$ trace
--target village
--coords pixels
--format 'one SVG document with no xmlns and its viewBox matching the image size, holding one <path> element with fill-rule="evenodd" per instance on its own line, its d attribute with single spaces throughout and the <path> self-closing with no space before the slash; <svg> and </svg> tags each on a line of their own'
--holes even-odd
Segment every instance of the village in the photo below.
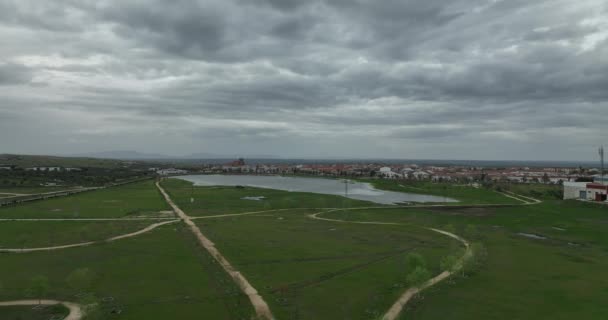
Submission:
<svg viewBox="0 0 608 320">
<path fill-rule="evenodd" d="M 501 182 L 526 183 L 559 184 L 567 182 L 602 182 L 601 169 L 591 168 L 537 167 L 510 167 L 506 168 L 492 167 L 448 166 L 420 165 L 414 163 L 406 164 L 361 163 L 353 164 L 336 163 L 332 164 L 247 164 L 243 158 L 231 162 L 222 164 L 204 164 L 197 168 L 168 168 L 164 169 L 156 168 L 150 168 L 161 175 L 171 175 L 191 173 L 214 174 L 244 174 L 322 176 L 333 177 L 372 177 L 386 179 L 394 179 L 441 182 L 466 183 Z"/>
</svg>

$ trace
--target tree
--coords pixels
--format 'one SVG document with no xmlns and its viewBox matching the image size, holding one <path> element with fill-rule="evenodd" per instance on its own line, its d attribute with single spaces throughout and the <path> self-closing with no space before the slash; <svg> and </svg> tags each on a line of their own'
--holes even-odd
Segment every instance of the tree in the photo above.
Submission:
<svg viewBox="0 0 608 320">
<path fill-rule="evenodd" d="M 418 253 L 412 252 L 413 253 L 409 253 L 406 257 L 406 261 L 408 268 L 413 270 L 419 267 L 425 268 L 426 266 L 426 262 L 423 256 Z"/>
<path fill-rule="evenodd" d="M 485 247 L 482 243 L 477 242 L 471 244 L 469 250 L 470 254 L 464 256 L 462 270 L 463 276 L 467 272 L 473 272 L 479 269 L 484 262 L 487 256 L 487 251 Z"/>
<path fill-rule="evenodd" d="M 69 287 L 76 291 L 83 291 L 90 288 L 95 277 L 94 273 L 90 269 L 86 268 L 81 268 L 75 270 L 70 273 L 66 279 L 66 283 L 67 283 Z"/>
<path fill-rule="evenodd" d="M 85 320 L 101 320 L 106 319 L 104 316 L 103 311 L 97 298 L 94 294 L 85 294 L 80 297 L 78 301 L 80 305 L 81 305 L 85 315 Z"/>
<path fill-rule="evenodd" d="M 440 262 L 440 267 L 441 269 L 449 272 L 453 272 L 457 270 L 459 260 L 456 256 L 452 255 L 448 255 L 448 256 L 443 257 Z"/>
<path fill-rule="evenodd" d="M 30 280 L 30 285 L 26 291 L 26 295 L 38 299 L 40 305 L 41 303 L 42 297 L 46 295 L 49 290 L 50 286 L 47 277 L 41 275 L 34 277 Z"/>
<path fill-rule="evenodd" d="M 426 283 L 431 277 L 430 273 L 426 268 L 422 266 L 418 266 L 409 274 L 408 274 L 406 279 L 408 284 L 415 287 L 420 287 Z"/>
</svg>

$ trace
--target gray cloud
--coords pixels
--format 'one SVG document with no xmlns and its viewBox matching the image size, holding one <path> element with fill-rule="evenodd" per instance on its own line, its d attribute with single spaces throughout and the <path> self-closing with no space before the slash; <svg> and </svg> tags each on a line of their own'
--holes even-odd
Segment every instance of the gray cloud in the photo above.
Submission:
<svg viewBox="0 0 608 320">
<path fill-rule="evenodd" d="M 50 2 L 0 0 L 0 36 L 7 45 L 0 47 L 0 122 L 1 152 L 78 153 L 100 149 L 130 149 L 159 153 L 259 153 L 289 156 L 326 156 L 448 158 L 592 159 L 594 146 L 602 142 L 603 127 L 608 121 L 608 29 L 606 4 L 601 0 L 513 1 L 477 0 L 438 1 L 358 0 L 346 1 L 203 0 L 197 1 L 56 1 Z M 20 141 L 11 138 L 17 132 Z"/>
<path fill-rule="evenodd" d="M 29 69 L 22 65 L 11 63 L 0 63 L 0 85 L 11 85 L 22 84 L 30 82 L 32 78 L 32 74 Z"/>
</svg>

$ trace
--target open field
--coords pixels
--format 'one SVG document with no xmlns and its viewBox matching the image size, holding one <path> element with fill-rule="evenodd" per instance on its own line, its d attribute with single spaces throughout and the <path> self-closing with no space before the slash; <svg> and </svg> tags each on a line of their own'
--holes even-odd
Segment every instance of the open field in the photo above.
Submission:
<svg viewBox="0 0 608 320">
<path fill-rule="evenodd" d="M 438 319 L 448 314 L 454 319 L 603 319 L 607 313 L 608 281 L 604 273 L 608 266 L 608 207 L 576 201 L 547 200 L 540 204 L 499 208 L 473 207 L 398 208 L 394 206 L 370 209 L 379 205 L 335 196 L 252 188 L 193 187 L 187 182 L 170 178 L 162 183 L 178 205 L 194 218 L 195 223 L 232 265 L 246 277 L 268 304 L 277 319 L 378 319 L 409 286 L 406 278 L 411 269 L 406 262 L 407 253 L 422 253 L 433 276 L 441 273 L 440 260 L 447 255 L 462 252 L 460 242 L 425 228 L 448 230 L 472 242 L 482 242 L 488 253 L 482 264 L 422 292 L 423 299 L 415 298 L 406 305 L 401 319 Z M 250 319 L 253 309 L 248 299 L 228 275 L 198 243 L 183 223 L 174 223 L 128 239 L 50 252 L 0 253 L 0 301 L 23 299 L 31 278 L 40 274 L 49 278 L 50 290 L 45 297 L 78 302 L 77 291 L 66 284 L 66 277 L 77 268 L 89 268 L 95 272 L 95 280 L 85 291 L 94 293 L 97 298 L 112 297 L 113 301 L 101 303 L 105 316 L 113 309 L 123 311 L 116 319 L 164 319 L 171 318 Z M 37 246 L 96 240 L 134 231 L 156 222 L 152 220 L 135 221 L 122 219 L 137 216 L 156 216 L 168 207 L 150 180 L 140 183 L 0 209 L 0 218 L 43 218 L 74 217 L 72 209 L 77 202 L 87 218 L 117 218 L 113 221 L 0 221 L 0 246 Z M 467 201 L 477 189 L 482 203 L 495 198 L 502 203 L 517 202 L 491 190 L 471 188 L 461 200 Z M 24 307 L 2 307 L 0 319 L 21 315 L 37 319 Z M 352 224 L 310 219 L 309 214 L 322 212 L 319 217 L 357 222 L 385 222 L 399 225 Z M 266 201 L 241 200 L 245 196 L 266 196 Z M 346 208 L 346 210 L 312 209 L 329 207 Z M 22 234 L 27 234 L 27 243 L 22 243 Z M 194 204 L 189 203 L 191 194 L 196 198 Z"/>
<path fill-rule="evenodd" d="M 604 276 L 608 263 L 608 224 L 606 208 L 596 205 L 577 202 L 552 201 L 532 206 L 507 208 L 452 210 L 412 210 L 408 209 L 352 211 L 348 213 L 327 213 L 328 217 L 368 221 L 394 221 L 455 229 L 458 234 L 484 242 L 488 252 L 487 262 L 482 269 L 466 278 L 458 278 L 454 284 L 443 283 L 424 293 L 425 300 L 410 306 L 402 319 L 437 319 L 448 313 L 454 319 L 573 319 L 602 319 L 608 311 L 605 301 L 608 297 L 608 279 Z M 518 233 L 541 235 L 547 239 L 536 239 L 523 236 Z"/>
<path fill-rule="evenodd" d="M 42 201 L 37 201 L 25 204 L 0 208 L 0 218 L 114 218 L 144 216 L 156 216 L 163 215 L 160 211 L 168 210 L 168 207 L 155 188 L 153 181 L 144 181 L 117 187 L 111 187 L 106 189 Z"/>
<path fill-rule="evenodd" d="M 3 320 L 39 320 L 58 319 L 62 319 L 69 314 L 69 310 L 65 306 L 61 305 L 57 305 L 49 307 L 41 308 L 33 308 L 37 306 L 23 306 L 1 307 L 0 310 L 0 314 Z"/>
<path fill-rule="evenodd" d="M 233 264 L 245 274 L 268 302 L 278 319 L 369 319 L 382 315 L 407 286 L 405 278 L 409 271 L 405 261 L 406 254 L 416 251 L 425 257 L 433 274 L 439 273 L 439 259 L 459 244 L 454 240 L 415 226 L 383 226 L 329 223 L 308 218 L 309 210 L 294 210 L 230 218 L 197 220 L 201 230 L 210 237 Z"/>
<path fill-rule="evenodd" d="M 270 189 L 247 187 L 243 188 L 229 187 L 193 187 L 192 182 L 176 179 L 169 179 L 162 182 L 163 187 L 167 190 L 177 205 L 191 216 L 201 216 L 243 212 L 292 208 L 312 208 L 370 206 L 383 206 L 379 204 L 346 198 L 340 196 L 311 193 L 292 192 Z M 264 200 L 258 201 L 241 199 L 250 196 L 265 196 Z M 194 203 L 190 202 L 191 194 L 194 199 Z"/>
<path fill-rule="evenodd" d="M 563 195 L 562 186 L 558 185 L 532 184 L 515 183 L 507 184 L 500 183 L 497 187 L 503 190 L 509 191 L 525 196 L 543 200 L 559 200 L 563 199 Z"/>
<path fill-rule="evenodd" d="M 2 236 L 0 239 L 0 249 L 5 248 L 13 248 L 46 247 L 93 241 L 101 241 L 119 235 L 130 233 L 144 228 L 154 222 L 151 221 L 0 221 L 0 233 Z"/>
<path fill-rule="evenodd" d="M 0 188 L 0 194 L 4 193 L 25 194 L 36 194 L 52 192 L 67 190 L 73 189 L 73 187 L 12 187 L 8 188 Z"/>
<path fill-rule="evenodd" d="M 95 280 L 86 291 L 94 293 L 100 299 L 105 297 L 110 301 L 102 302 L 105 319 L 110 318 L 111 309 L 123 310 L 118 319 L 194 319 L 203 316 L 209 319 L 248 319 L 252 312 L 247 300 L 238 291 L 235 286 L 204 251 L 200 250 L 191 234 L 183 229 L 183 225 L 177 224 L 163 227 L 139 237 L 100 245 L 49 252 L 42 252 L 22 254 L 0 254 L 0 262 L 3 271 L 0 275 L 0 280 L 4 285 L 4 290 L 0 297 L 0 301 L 24 298 L 24 292 L 32 276 L 43 275 L 49 278 L 50 286 L 49 296 L 59 299 L 71 300 L 78 299 L 73 295 L 81 291 L 72 289 L 66 285 L 66 279 L 73 270 L 80 268 L 88 268 L 96 274 Z M 0 307 L 0 319 L 5 319 L 5 312 L 13 312 Z"/>
</svg>

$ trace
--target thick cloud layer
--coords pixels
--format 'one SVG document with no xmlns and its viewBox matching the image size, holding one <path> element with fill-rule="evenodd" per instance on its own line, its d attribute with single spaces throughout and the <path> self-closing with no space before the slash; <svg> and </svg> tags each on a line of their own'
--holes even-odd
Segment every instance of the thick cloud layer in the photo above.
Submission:
<svg viewBox="0 0 608 320">
<path fill-rule="evenodd" d="M 69 154 L 108 150 L 128 150 L 172 154 L 208 153 L 249 155 L 266 154 L 288 157 L 323 157 L 592 160 L 597 145 L 607 142 L 604 128 L 608 125 L 608 5 L 602 0 L 504 0 L 419 0 L 287 1 L 282 0 L 126 1 L 52 1 L 0 0 L 0 152 Z"/>
</svg>

